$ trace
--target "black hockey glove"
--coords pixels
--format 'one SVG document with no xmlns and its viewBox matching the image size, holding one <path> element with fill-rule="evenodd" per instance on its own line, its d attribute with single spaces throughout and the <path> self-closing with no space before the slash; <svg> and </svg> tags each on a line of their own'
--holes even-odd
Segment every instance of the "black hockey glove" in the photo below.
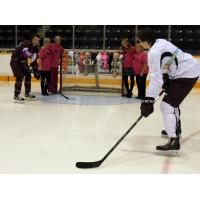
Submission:
<svg viewBox="0 0 200 200">
<path fill-rule="evenodd" d="M 29 67 L 27 61 L 20 61 L 20 64 L 22 68 L 24 75 L 28 74 L 29 72 L 30 74 Z"/>
<path fill-rule="evenodd" d="M 40 73 L 37 68 L 33 68 L 34 79 L 35 77 L 38 81 L 40 78 Z"/>
<path fill-rule="evenodd" d="M 154 105 L 153 107 L 154 101 L 155 99 L 152 97 L 145 97 L 143 101 L 142 99 L 141 108 L 140 106 L 141 111 L 141 115 L 145 117 L 147 117 L 151 114 L 152 114 L 154 110 Z"/>
<path fill-rule="evenodd" d="M 35 77 L 38 81 L 40 78 L 40 74 L 41 73 L 38 72 L 34 73 L 34 79 Z"/>
<path fill-rule="evenodd" d="M 165 91 L 166 92 L 170 84 L 170 82 L 169 75 L 167 74 L 163 74 L 163 86 L 162 87 Z"/>
</svg>

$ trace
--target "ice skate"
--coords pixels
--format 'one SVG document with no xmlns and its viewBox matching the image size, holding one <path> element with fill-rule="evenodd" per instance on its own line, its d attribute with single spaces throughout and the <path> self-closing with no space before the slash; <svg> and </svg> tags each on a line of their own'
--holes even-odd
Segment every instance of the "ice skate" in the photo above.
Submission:
<svg viewBox="0 0 200 200">
<path fill-rule="evenodd" d="M 15 95 L 14 98 L 14 102 L 17 103 L 21 104 L 25 103 L 25 99 L 23 98 L 19 95 Z"/>
<path fill-rule="evenodd" d="M 36 96 L 30 93 L 26 93 L 28 94 L 25 94 L 25 99 L 28 101 L 34 101 L 36 98 Z"/>
<path fill-rule="evenodd" d="M 42 95 L 45 96 L 49 96 L 51 95 L 47 92 L 42 92 Z"/>
<path fill-rule="evenodd" d="M 179 138 L 177 137 L 175 138 L 169 138 L 169 139 L 168 143 L 164 145 L 156 146 L 157 153 L 160 155 L 173 156 L 179 156 L 180 145 Z"/>
<path fill-rule="evenodd" d="M 127 98 L 132 98 L 132 94 L 133 95 L 131 91 L 128 91 L 127 94 Z"/>
</svg>

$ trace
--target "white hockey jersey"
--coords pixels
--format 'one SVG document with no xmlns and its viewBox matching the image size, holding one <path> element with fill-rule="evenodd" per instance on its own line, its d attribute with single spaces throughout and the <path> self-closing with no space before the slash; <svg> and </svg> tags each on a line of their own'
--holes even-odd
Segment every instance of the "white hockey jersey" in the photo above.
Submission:
<svg viewBox="0 0 200 200">
<path fill-rule="evenodd" d="M 176 57 L 172 64 L 170 66 L 168 70 L 168 74 L 170 78 L 170 79 L 187 78 L 194 78 L 199 76 L 200 74 L 200 65 L 196 59 L 192 57 L 192 55 L 185 53 L 181 50 L 179 49 L 177 50 L 177 47 L 170 42 L 164 39 L 157 39 L 156 41 L 150 49 L 148 53 L 148 61 L 149 71 L 151 78 L 147 93 L 147 96 L 156 98 L 160 91 L 162 87 L 163 83 L 162 73 L 163 71 L 162 66 L 167 63 L 167 61 L 171 58 L 175 51 L 176 52 L 177 52 Z"/>
</svg>

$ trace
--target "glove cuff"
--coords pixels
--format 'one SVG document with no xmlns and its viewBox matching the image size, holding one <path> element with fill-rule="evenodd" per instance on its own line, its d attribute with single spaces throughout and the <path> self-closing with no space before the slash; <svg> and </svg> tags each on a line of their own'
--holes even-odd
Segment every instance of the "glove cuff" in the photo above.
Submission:
<svg viewBox="0 0 200 200">
<path fill-rule="evenodd" d="M 154 103 L 155 99 L 152 97 L 145 97 L 142 101 L 142 103 Z"/>
</svg>

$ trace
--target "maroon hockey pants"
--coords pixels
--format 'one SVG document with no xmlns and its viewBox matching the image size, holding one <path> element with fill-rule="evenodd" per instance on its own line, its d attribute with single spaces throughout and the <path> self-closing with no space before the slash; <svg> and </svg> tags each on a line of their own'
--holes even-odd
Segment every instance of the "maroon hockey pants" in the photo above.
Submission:
<svg viewBox="0 0 200 200">
<path fill-rule="evenodd" d="M 169 104 L 174 107 L 179 107 L 179 106 L 185 98 L 190 92 L 194 86 L 197 81 L 199 77 L 195 77 L 197 78 L 182 78 L 171 80 L 171 82 L 166 92 L 167 94 L 164 96 L 163 101 Z"/>
<path fill-rule="evenodd" d="M 21 93 L 22 83 L 25 78 L 24 87 L 25 85 L 25 93 L 28 94 L 31 90 L 31 73 L 27 71 L 25 72 L 23 69 L 23 65 L 22 67 L 18 61 L 11 61 L 11 63 L 10 63 L 12 71 L 13 71 L 14 77 L 16 77 L 15 86 L 15 88 L 14 95 L 17 96 Z"/>
</svg>

